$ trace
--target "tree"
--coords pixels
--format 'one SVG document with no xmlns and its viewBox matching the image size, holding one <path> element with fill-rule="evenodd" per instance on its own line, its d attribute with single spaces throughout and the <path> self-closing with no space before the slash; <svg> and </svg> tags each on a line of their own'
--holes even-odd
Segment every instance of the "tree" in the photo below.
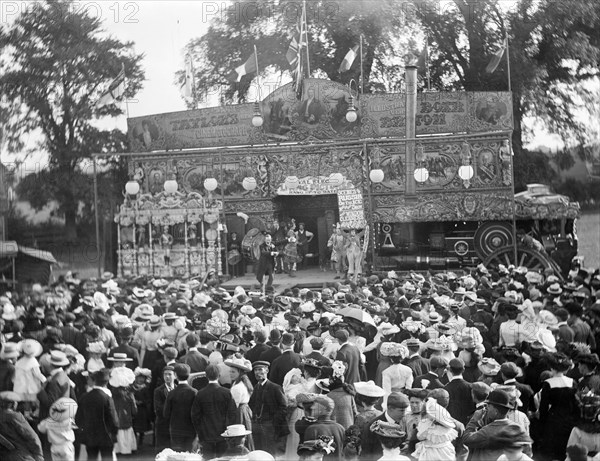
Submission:
<svg viewBox="0 0 600 461">
<path fill-rule="evenodd" d="M 121 131 L 98 128 L 98 120 L 105 116 L 114 117 L 123 114 L 121 108 L 115 103 L 100 107 L 95 104 L 123 67 L 127 80 L 126 97 L 132 97 L 141 87 L 144 76 L 140 63 L 143 56 L 135 53 L 131 42 L 122 42 L 109 36 L 102 30 L 100 19 L 93 18 L 71 1 L 48 1 L 34 4 L 32 8 L 19 15 L 0 37 L 0 92 L 9 103 L 10 113 L 7 132 L 12 141 L 22 140 L 26 136 L 39 139 L 39 148 L 49 154 L 49 165 L 29 176 L 17 190 L 23 198 L 29 199 L 34 207 L 39 208 L 56 199 L 65 218 L 67 240 L 76 239 L 76 220 L 80 201 L 92 187 L 91 170 L 82 160 L 91 158 L 92 153 L 116 153 L 126 150 L 126 137 Z"/>
<path fill-rule="evenodd" d="M 360 2 L 332 2 L 319 0 L 306 2 L 311 72 L 324 74 L 331 80 L 347 83 L 352 79 L 359 80 L 360 69 L 358 57 L 348 72 L 340 74 L 338 68 L 348 50 L 359 43 L 359 36 L 363 36 L 365 92 L 397 89 L 395 73 L 399 70 L 403 55 L 409 52 L 416 53 L 419 48 L 409 32 L 414 26 L 403 21 L 403 12 L 396 0 L 364 0 Z M 194 60 L 196 90 L 197 94 L 225 89 L 223 99 L 228 102 L 235 100 L 244 101 L 255 75 L 245 75 L 239 83 L 231 83 L 229 79 L 231 71 L 250 56 L 255 44 L 258 50 L 260 71 L 288 72 L 291 68 L 285 56 L 302 12 L 302 2 L 295 0 L 282 0 L 276 4 L 269 0 L 242 0 L 233 3 L 225 15 L 216 16 L 204 36 L 192 40 L 186 47 Z M 183 82 L 183 70 L 177 73 L 178 82 Z M 389 58 L 397 53 L 395 64 L 390 65 Z M 193 108 L 196 101 L 189 104 Z"/>
<path fill-rule="evenodd" d="M 433 40 L 432 78 L 441 89 L 445 80 L 453 81 L 468 91 L 508 90 L 508 70 L 504 60 L 492 75 L 485 72 L 486 65 L 505 37 L 509 38 L 514 121 L 513 148 L 518 155 L 523 151 L 523 122 L 526 117 L 534 117 L 542 120 L 550 128 L 560 133 L 567 140 L 574 138 L 580 141 L 587 136 L 587 128 L 578 120 L 577 113 L 584 104 L 591 111 L 598 101 L 596 92 L 587 83 L 599 77 L 600 41 L 597 31 L 600 26 L 600 14 L 596 0 L 575 0 L 568 2 L 522 0 L 512 3 L 508 9 L 499 0 L 483 0 L 479 1 L 455 0 L 440 12 L 439 3 L 431 0 L 414 0 L 417 16 Z"/>
</svg>

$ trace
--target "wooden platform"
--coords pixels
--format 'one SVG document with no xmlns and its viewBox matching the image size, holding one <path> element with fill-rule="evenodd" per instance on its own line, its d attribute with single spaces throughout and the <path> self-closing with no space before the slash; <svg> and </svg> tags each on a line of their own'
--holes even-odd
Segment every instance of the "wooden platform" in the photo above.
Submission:
<svg viewBox="0 0 600 461">
<path fill-rule="evenodd" d="M 330 271 L 323 271 L 317 267 L 296 271 L 296 277 L 291 277 L 287 274 L 275 274 L 273 285 L 276 294 L 282 293 L 285 289 L 294 287 L 305 288 L 323 288 L 325 283 L 334 282 L 335 272 Z M 259 289 L 259 285 L 254 274 L 249 271 L 246 275 L 221 282 L 221 286 L 229 291 L 233 291 L 235 287 L 240 285 L 246 290 Z"/>
</svg>

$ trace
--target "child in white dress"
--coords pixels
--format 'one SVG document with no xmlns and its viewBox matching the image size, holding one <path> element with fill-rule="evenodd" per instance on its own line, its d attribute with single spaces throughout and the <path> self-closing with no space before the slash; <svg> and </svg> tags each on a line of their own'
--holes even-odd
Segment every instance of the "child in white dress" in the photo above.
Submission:
<svg viewBox="0 0 600 461">
<path fill-rule="evenodd" d="M 433 399 L 431 397 L 425 402 L 424 409 L 425 414 L 417 427 L 417 436 L 420 441 L 416 446 L 415 452 L 411 455 L 419 461 L 454 461 L 456 457 L 455 449 L 452 443 L 458 436 L 453 420 L 449 413 Z"/>
<path fill-rule="evenodd" d="M 39 363 L 36 357 L 40 356 L 43 351 L 41 344 L 37 341 L 33 339 L 25 339 L 19 343 L 23 356 L 15 363 L 15 373 L 13 389 L 20 397 L 22 402 L 26 402 L 25 411 L 28 412 L 32 410 L 37 400 L 37 396 L 46 381 L 46 377 L 41 372 Z"/>
</svg>

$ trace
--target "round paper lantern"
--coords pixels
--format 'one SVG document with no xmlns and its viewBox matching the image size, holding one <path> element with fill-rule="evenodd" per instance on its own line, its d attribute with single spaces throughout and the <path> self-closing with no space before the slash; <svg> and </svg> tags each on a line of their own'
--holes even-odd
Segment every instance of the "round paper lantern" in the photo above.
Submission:
<svg viewBox="0 0 600 461">
<path fill-rule="evenodd" d="M 131 195 L 135 195 L 139 192 L 140 188 L 140 186 L 138 182 L 134 180 L 131 180 L 126 183 L 125 188 L 127 194 Z"/>
<path fill-rule="evenodd" d="M 207 191 L 211 192 L 215 190 L 216 189 L 218 185 L 218 181 L 214 178 L 206 178 L 204 182 L 204 187 Z"/>
<path fill-rule="evenodd" d="M 340 173 L 332 173 L 329 177 L 328 179 L 330 184 L 334 186 L 340 186 L 343 182 L 344 179 L 342 174 Z"/>
<path fill-rule="evenodd" d="M 462 180 L 467 181 L 473 178 L 474 172 L 473 167 L 470 165 L 464 165 L 459 168 L 458 173 L 459 176 Z"/>
<path fill-rule="evenodd" d="M 299 185 L 299 178 L 296 176 L 288 176 L 285 180 L 285 185 L 287 189 L 296 189 Z"/>
<path fill-rule="evenodd" d="M 178 185 L 176 179 L 173 179 L 165 181 L 164 186 L 164 191 L 167 193 L 173 193 L 177 192 L 178 188 Z"/>
<path fill-rule="evenodd" d="M 346 120 L 350 123 L 354 123 L 357 119 L 357 113 L 356 109 L 352 106 L 348 108 L 346 115 Z"/>
<path fill-rule="evenodd" d="M 415 169 L 414 174 L 415 181 L 419 183 L 423 183 L 427 181 L 429 177 L 429 173 L 427 168 L 423 167 L 418 167 L 420 168 Z"/>
<path fill-rule="evenodd" d="M 369 175 L 370 179 L 373 183 L 381 183 L 384 179 L 384 174 L 383 170 L 379 169 L 375 169 L 371 170 Z"/>
<path fill-rule="evenodd" d="M 255 114 L 252 119 L 252 125 L 257 128 L 262 126 L 264 121 L 262 115 L 258 114 Z"/>
<path fill-rule="evenodd" d="M 245 177 L 243 180 L 242 184 L 243 188 L 247 191 L 251 191 L 255 189 L 256 189 L 257 185 L 256 179 L 253 177 Z"/>
</svg>

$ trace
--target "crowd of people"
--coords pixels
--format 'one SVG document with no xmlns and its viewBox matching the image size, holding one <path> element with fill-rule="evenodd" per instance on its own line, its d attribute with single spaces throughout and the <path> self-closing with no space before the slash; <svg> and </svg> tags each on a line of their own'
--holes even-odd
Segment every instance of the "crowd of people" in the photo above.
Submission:
<svg viewBox="0 0 600 461">
<path fill-rule="evenodd" d="M 7 291 L 0 296 L 0 459 L 26 461 L 91 459 L 135 458 L 151 445 L 156 459 L 343 460 L 572 460 L 600 459 L 600 361 L 596 352 L 600 331 L 600 272 L 574 266 L 566 279 L 520 267 L 487 268 L 481 265 L 463 273 L 384 273 L 336 280 L 317 290 L 292 288 L 276 295 L 268 285 L 265 293 L 237 287 L 232 294 L 216 284 L 140 277 L 124 281 L 107 272 L 99 279 L 77 280 L 69 273 L 49 288 L 35 285 L 25 292 Z"/>
</svg>

